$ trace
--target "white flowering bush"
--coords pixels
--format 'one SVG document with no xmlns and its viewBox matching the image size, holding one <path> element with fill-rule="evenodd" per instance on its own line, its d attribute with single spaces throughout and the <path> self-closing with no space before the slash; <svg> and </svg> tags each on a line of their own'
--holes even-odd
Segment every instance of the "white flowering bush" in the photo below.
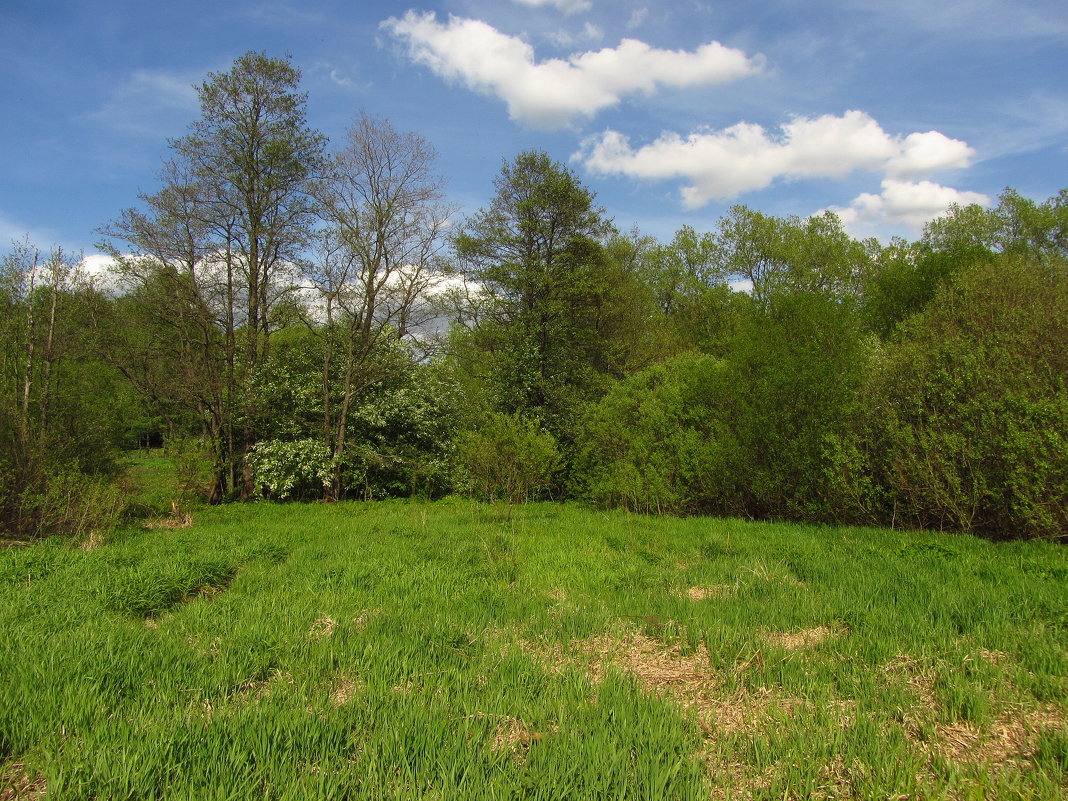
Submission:
<svg viewBox="0 0 1068 801">
<path fill-rule="evenodd" d="M 322 496 L 325 487 L 330 485 L 333 463 L 332 454 L 321 440 L 310 438 L 291 441 L 267 440 L 256 444 L 252 449 L 249 456 L 258 492 L 266 498 L 277 500 L 291 500 Z"/>
</svg>

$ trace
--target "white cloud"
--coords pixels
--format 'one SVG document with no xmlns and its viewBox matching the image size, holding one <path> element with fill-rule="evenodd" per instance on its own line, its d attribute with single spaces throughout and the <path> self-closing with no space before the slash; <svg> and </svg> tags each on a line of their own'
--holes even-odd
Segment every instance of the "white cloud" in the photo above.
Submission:
<svg viewBox="0 0 1068 801">
<path fill-rule="evenodd" d="M 203 77 L 203 73 L 174 74 L 158 70 L 137 69 L 126 80 L 114 88 L 109 99 L 88 116 L 122 132 L 140 135 L 158 135 L 161 130 L 173 131 L 173 118 L 180 114 L 190 114 L 198 108 L 198 101 L 194 82 Z"/>
<path fill-rule="evenodd" d="M 900 137 L 890 135 L 873 119 L 862 111 L 847 111 L 841 116 L 826 115 L 815 118 L 798 117 L 781 127 L 781 134 L 773 138 L 762 126 L 743 122 L 721 130 L 702 130 L 685 137 L 667 131 L 651 144 L 635 149 L 623 134 L 610 130 L 588 140 L 574 157 L 583 161 L 589 170 L 603 174 L 618 174 L 647 179 L 681 178 L 689 182 L 680 192 L 686 208 L 698 208 L 713 200 L 726 200 L 746 192 L 762 189 L 781 179 L 818 178 L 843 178 L 857 169 L 881 171 L 892 177 L 928 175 L 940 170 L 967 166 L 974 151 L 967 144 L 933 131 Z"/>
<path fill-rule="evenodd" d="M 498 97 L 506 102 L 511 117 L 543 128 L 562 127 L 578 116 L 591 116 L 602 109 L 618 104 L 625 95 L 652 92 L 661 86 L 678 87 L 712 84 L 735 80 L 760 70 L 760 61 L 714 41 L 689 52 L 658 49 L 635 39 L 623 39 L 618 47 L 573 54 L 566 59 L 551 59 L 536 63 L 533 48 L 519 38 L 507 35 L 478 20 L 450 17 L 448 23 L 438 23 L 435 13 L 408 12 L 402 19 L 390 18 L 381 27 L 408 43 L 409 57 L 446 79 L 458 81 L 474 91 Z"/>
<path fill-rule="evenodd" d="M 946 213 L 952 204 L 964 205 L 975 204 L 989 206 L 992 202 L 988 196 L 975 192 L 957 190 L 929 181 L 911 182 L 888 178 L 882 182 L 881 194 L 864 193 L 855 198 L 849 207 L 832 207 L 828 209 L 838 215 L 845 226 L 856 234 L 868 230 L 903 225 L 914 230 L 920 230 L 925 223 Z"/>
<path fill-rule="evenodd" d="M 632 30 L 642 27 L 650 14 L 648 8 L 643 7 L 633 10 L 630 18 L 627 23 L 626 27 L 628 30 Z"/>
<path fill-rule="evenodd" d="M 329 75 L 330 80 L 337 85 L 346 88 L 351 88 L 356 84 L 350 79 L 340 74 L 338 70 L 330 68 Z"/>
<path fill-rule="evenodd" d="M 592 43 L 601 41 L 604 36 L 603 31 L 597 26 L 592 23 L 587 21 L 584 26 L 581 33 L 577 36 L 565 31 L 560 31 L 549 35 L 549 39 L 555 44 L 561 48 L 574 46 L 581 41 L 591 42 Z"/>
<path fill-rule="evenodd" d="M 514 1 L 530 7 L 540 7 L 551 6 L 556 8 L 566 14 L 572 14 L 589 10 L 593 7 L 591 0 L 514 0 Z"/>
</svg>

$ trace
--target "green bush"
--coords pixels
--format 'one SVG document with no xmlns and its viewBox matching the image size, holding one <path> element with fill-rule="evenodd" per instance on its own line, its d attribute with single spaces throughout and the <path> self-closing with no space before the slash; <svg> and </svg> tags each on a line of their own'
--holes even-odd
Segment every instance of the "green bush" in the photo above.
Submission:
<svg viewBox="0 0 1068 801">
<path fill-rule="evenodd" d="M 250 450 L 249 458 L 258 492 L 266 498 L 276 500 L 297 500 L 312 497 L 322 497 L 324 487 L 330 484 L 333 462 L 332 455 L 321 440 L 308 438 L 294 441 L 270 440 L 258 443 Z"/>
<path fill-rule="evenodd" d="M 865 491 L 852 423 L 859 413 L 859 390 L 868 367 L 868 347 L 861 330 L 859 313 L 847 302 L 818 292 L 773 292 L 764 306 L 755 305 L 743 319 L 729 353 L 729 382 L 736 399 L 734 417 L 739 449 L 738 479 L 744 488 L 746 512 L 752 517 L 837 522 L 857 516 Z"/>
<path fill-rule="evenodd" d="M 551 435 L 540 430 L 534 421 L 518 415 L 490 414 L 478 431 L 467 432 L 460 437 L 458 448 L 461 462 L 466 470 L 473 492 L 483 500 L 495 503 L 513 504 L 537 499 L 550 487 L 560 459 L 555 440 Z"/>
<path fill-rule="evenodd" d="M 963 530 L 1009 537 L 1064 537 L 1068 532 L 1068 285 L 1063 264 L 1051 266 L 1020 258 L 1004 257 L 993 263 L 978 263 L 960 273 L 940 291 L 928 308 L 905 325 L 902 338 L 882 351 L 866 387 L 866 438 L 874 477 L 885 493 L 883 517 L 910 525 Z"/>
<path fill-rule="evenodd" d="M 736 511 L 738 490 L 733 477 L 738 456 L 737 445 L 730 424 L 731 391 L 725 380 L 725 364 L 710 356 L 690 352 L 645 370 L 617 384 L 600 402 L 590 408 L 579 430 L 575 478 L 586 498 L 601 506 L 621 506 L 639 512 L 681 514 Z"/>
</svg>

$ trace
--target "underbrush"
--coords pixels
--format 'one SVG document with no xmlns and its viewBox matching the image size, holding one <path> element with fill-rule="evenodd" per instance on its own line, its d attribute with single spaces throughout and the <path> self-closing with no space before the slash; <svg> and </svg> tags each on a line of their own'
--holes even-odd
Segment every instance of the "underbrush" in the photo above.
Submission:
<svg viewBox="0 0 1068 801">
<path fill-rule="evenodd" d="M 200 509 L 188 528 L 120 530 L 108 543 L 88 552 L 56 540 L 0 553 L 0 797 L 65 799 L 560 798 L 1062 798 L 1068 790 L 1068 551 L 1045 542 L 995 544 L 970 537 L 867 529 L 777 525 L 710 519 L 660 519 L 547 504 L 520 506 L 507 524 L 485 508 L 458 501 L 429 504 L 244 505 Z"/>
</svg>

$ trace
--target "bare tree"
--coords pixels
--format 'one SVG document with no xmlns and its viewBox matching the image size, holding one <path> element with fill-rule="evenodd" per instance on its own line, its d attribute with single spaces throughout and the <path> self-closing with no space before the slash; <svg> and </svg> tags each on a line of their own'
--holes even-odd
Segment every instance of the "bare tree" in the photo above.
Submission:
<svg viewBox="0 0 1068 801">
<path fill-rule="evenodd" d="M 349 413 L 361 393 L 384 377 L 373 356 L 392 342 L 414 339 L 437 312 L 427 301 L 427 295 L 441 279 L 443 268 L 440 256 L 452 210 L 443 200 L 443 181 L 432 170 L 436 154 L 423 138 L 413 133 L 399 133 L 386 121 L 362 115 L 348 132 L 344 146 L 333 155 L 316 193 L 325 227 L 320 236 L 319 256 L 308 275 L 323 297 L 325 352 L 323 376 L 323 436 L 333 456 L 334 474 L 330 494 L 336 498 L 341 488 L 340 474 L 347 447 Z M 337 403 L 332 402 L 332 375 L 341 377 Z"/>
</svg>

